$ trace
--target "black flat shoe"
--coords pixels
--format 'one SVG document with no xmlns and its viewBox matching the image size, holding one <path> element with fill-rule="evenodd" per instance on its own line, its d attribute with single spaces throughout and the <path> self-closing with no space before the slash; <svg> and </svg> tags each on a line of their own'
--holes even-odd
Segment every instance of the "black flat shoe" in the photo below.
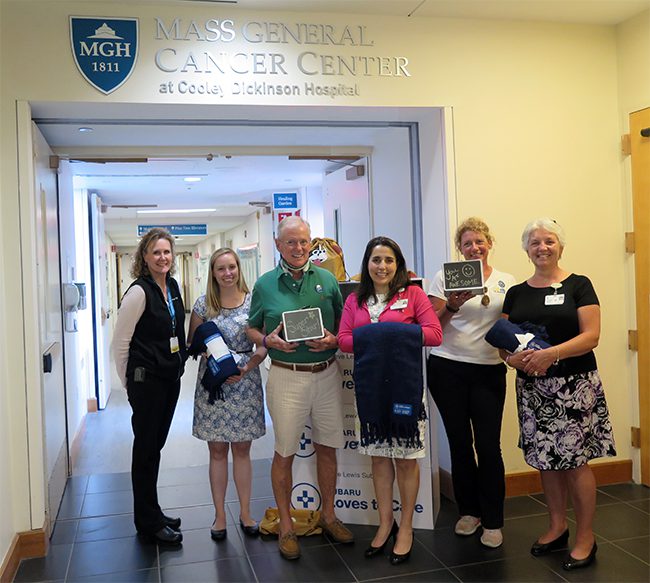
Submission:
<svg viewBox="0 0 650 583">
<path fill-rule="evenodd" d="M 157 544 L 161 546 L 167 546 L 172 547 L 182 545 L 183 535 L 167 526 L 152 534 L 148 533 L 139 533 L 140 537 L 149 542 Z"/>
<path fill-rule="evenodd" d="M 166 515 L 163 514 L 163 519 L 165 526 L 167 526 L 176 531 L 180 531 L 179 530 L 181 526 L 181 518 L 179 517 L 170 517 Z"/>
<path fill-rule="evenodd" d="M 389 560 L 390 564 L 395 566 L 403 563 L 407 561 L 410 557 L 414 541 L 412 537 L 411 546 L 407 552 L 403 554 L 398 554 L 393 551 L 391 552 Z"/>
<path fill-rule="evenodd" d="M 217 541 L 221 541 L 227 538 L 227 530 L 225 529 L 226 528 L 217 530 L 218 529 L 214 529 L 210 528 L 210 533 L 212 540 Z"/>
<path fill-rule="evenodd" d="M 545 555 L 553 551 L 562 549 L 567 547 L 569 536 L 569 531 L 567 528 L 559 537 L 547 543 L 543 543 L 535 542 L 530 549 L 531 554 L 535 556 L 540 556 Z"/>
<path fill-rule="evenodd" d="M 376 547 L 369 545 L 364 552 L 364 556 L 367 558 L 371 558 L 376 556 L 382 554 L 389 540 L 392 538 L 394 539 L 397 536 L 398 528 L 396 521 L 394 521 L 390 531 L 386 539 L 382 545 L 378 547 Z"/>
<path fill-rule="evenodd" d="M 258 524 L 255 524 L 251 526 L 246 526 L 240 518 L 239 523 L 241 528 L 245 535 L 252 537 L 258 536 L 259 532 L 259 528 Z"/>
<path fill-rule="evenodd" d="M 562 564 L 563 569 L 568 571 L 571 570 L 588 567 L 592 564 L 595 558 L 597 550 L 597 545 L 595 541 L 589 554 L 586 558 L 582 559 L 575 559 L 570 553 Z"/>
</svg>

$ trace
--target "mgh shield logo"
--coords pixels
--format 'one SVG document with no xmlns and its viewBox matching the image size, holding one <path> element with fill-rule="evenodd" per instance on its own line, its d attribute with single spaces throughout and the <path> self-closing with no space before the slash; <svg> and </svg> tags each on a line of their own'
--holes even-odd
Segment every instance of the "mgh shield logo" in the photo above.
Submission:
<svg viewBox="0 0 650 583">
<path fill-rule="evenodd" d="M 321 496 L 319 490 L 313 485 L 305 481 L 294 486 L 291 493 L 291 506 L 295 509 L 319 510 L 321 506 Z"/>
<path fill-rule="evenodd" d="M 138 48 L 138 19 L 132 18 L 70 17 L 70 28 L 72 51 L 76 65 L 83 76 L 91 85 L 103 93 L 108 94 L 114 91 L 124 83 L 132 73 L 137 58 Z"/>
</svg>

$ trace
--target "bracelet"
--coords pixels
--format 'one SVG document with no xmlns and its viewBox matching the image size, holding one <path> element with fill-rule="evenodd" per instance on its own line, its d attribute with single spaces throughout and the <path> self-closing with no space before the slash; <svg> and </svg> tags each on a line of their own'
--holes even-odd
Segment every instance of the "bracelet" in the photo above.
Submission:
<svg viewBox="0 0 650 583">
<path fill-rule="evenodd" d="M 560 352 L 559 347 L 556 347 L 557 353 L 557 354 L 556 358 L 552 364 L 554 365 L 558 365 L 560 361 Z"/>
<path fill-rule="evenodd" d="M 267 343 L 267 335 L 264 335 L 262 340 L 262 344 L 264 348 L 268 348 Z"/>
<path fill-rule="evenodd" d="M 504 361 L 507 368 L 511 369 L 511 370 L 515 368 L 509 364 L 509 359 L 511 355 L 507 355 Z"/>
<path fill-rule="evenodd" d="M 447 301 L 447 303 L 445 303 L 445 309 L 452 313 L 456 313 L 459 312 L 460 308 L 451 308 Z"/>
</svg>

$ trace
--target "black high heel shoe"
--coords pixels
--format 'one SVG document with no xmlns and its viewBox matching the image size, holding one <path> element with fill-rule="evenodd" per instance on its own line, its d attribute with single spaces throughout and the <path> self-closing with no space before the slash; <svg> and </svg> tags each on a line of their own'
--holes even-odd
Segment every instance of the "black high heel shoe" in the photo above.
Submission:
<svg viewBox="0 0 650 583">
<path fill-rule="evenodd" d="M 567 571 L 586 567 L 590 566 L 593 562 L 595 558 L 597 550 L 597 545 L 594 539 L 594 542 L 592 548 L 589 554 L 586 558 L 582 559 L 575 559 L 570 553 L 562 564 L 563 569 Z"/>
<path fill-rule="evenodd" d="M 389 560 L 390 564 L 395 566 L 405 562 L 409 559 L 412 550 L 414 539 L 413 534 L 412 537 L 411 546 L 407 552 L 403 554 L 398 554 L 393 551 L 391 552 Z"/>
<path fill-rule="evenodd" d="M 569 531 L 567 528 L 559 537 L 547 543 L 543 543 L 535 542 L 530 549 L 531 554 L 535 556 L 540 556 L 545 555 L 555 550 L 566 548 L 569 537 Z"/>
<path fill-rule="evenodd" d="M 399 530 L 396 521 L 394 521 L 390 531 L 386 539 L 383 544 L 379 547 L 375 547 L 371 544 L 364 552 L 364 556 L 367 558 L 371 558 L 383 553 L 384 549 L 391 538 L 395 539 Z"/>
</svg>

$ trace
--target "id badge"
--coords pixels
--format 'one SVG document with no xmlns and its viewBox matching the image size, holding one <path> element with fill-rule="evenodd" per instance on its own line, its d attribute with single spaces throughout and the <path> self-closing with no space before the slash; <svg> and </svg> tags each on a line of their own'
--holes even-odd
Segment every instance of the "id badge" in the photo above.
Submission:
<svg viewBox="0 0 650 583">
<path fill-rule="evenodd" d="M 179 350 L 179 344 L 178 337 L 170 337 L 170 350 L 172 354 L 178 352 Z"/>
<path fill-rule="evenodd" d="M 549 295 L 545 295 L 545 305 L 562 305 L 564 302 L 565 295 L 563 294 L 553 294 Z"/>
<path fill-rule="evenodd" d="M 408 299 L 403 298 L 405 299 L 399 299 L 392 305 L 390 309 L 393 310 L 399 310 L 404 309 L 407 307 L 408 303 Z"/>
</svg>

